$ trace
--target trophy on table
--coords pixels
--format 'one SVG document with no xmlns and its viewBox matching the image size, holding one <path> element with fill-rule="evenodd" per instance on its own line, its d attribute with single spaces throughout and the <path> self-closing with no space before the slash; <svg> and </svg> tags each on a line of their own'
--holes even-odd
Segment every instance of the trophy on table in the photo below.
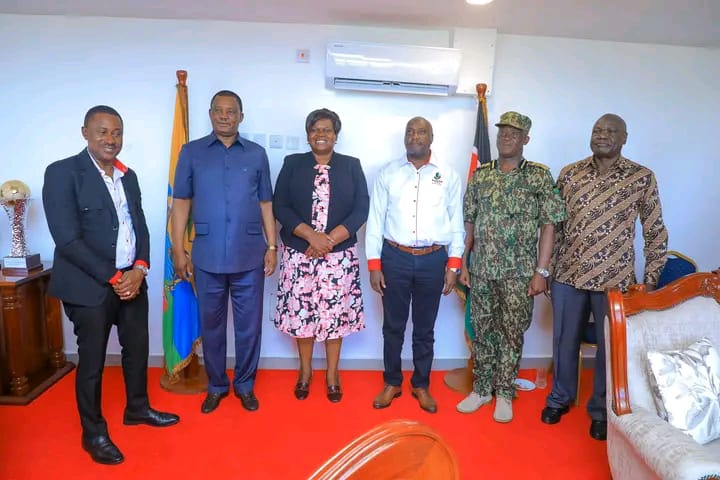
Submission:
<svg viewBox="0 0 720 480">
<path fill-rule="evenodd" d="M 31 270 L 43 267 L 40 258 L 40 254 L 28 254 L 24 228 L 26 223 L 30 198 L 30 188 L 20 180 L 10 180 L 0 185 L 0 203 L 7 213 L 10 221 L 11 229 L 11 250 L 10 255 L 3 258 L 3 273 L 26 273 Z"/>
</svg>

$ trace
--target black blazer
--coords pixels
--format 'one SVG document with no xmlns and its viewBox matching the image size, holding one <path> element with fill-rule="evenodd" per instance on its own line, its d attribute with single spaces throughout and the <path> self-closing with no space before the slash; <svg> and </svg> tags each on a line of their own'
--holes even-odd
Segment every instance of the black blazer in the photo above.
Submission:
<svg viewBox="0 0 720 480">
<path fill-rule="evenodd" d="M 109 281 L 115 274 L 116 243 L 119 223 L 113 202 L 105 184 L 87 151 L 83 151 L 77 155 L 53 163 L 46 168 L 42 194 L 43 204 L 50 232 L 55 243 L 54 263 L 49 288 L 49 294 L 69 303 L 87 306 L 95 306 L 101 304 L 108 292 Z M 122 180 L 136 237 L 136 260 L 141 260 L 149 264 L 149 234 L 141 203 L 141 197 L 137 176 L 133 170 L 128 169 Z M 147 288 L 144 280 L 141 288 Z"/>
<path fill-rule="evenodd" d="M 302 252 L 308 248 L 308 242 L 292 233 L 299 224 L 304 223 L 312 226 L 312 197 L 314 186 L 316 160 L 311 152 L 300 154 L 293 154 L 286 157 L 276 182 L 273 203 L 274 215 L 281 225 L 280 235 L 285 245 Z M 329 163 L 330 197 L 326 234 L 341 224 L 349 231 L 350 238 L 334 246 L 333 251 L 341 251 L 357 243 L 356 231 L 367 221 L 369 206 L 369 198 L 366 180 L 359 159 L 334 152 Z"/>
</svg>

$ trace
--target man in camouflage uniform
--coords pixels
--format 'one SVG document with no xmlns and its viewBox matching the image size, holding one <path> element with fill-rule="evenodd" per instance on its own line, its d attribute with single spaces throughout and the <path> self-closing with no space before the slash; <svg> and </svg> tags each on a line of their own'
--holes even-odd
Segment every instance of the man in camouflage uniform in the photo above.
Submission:
<svg viewBox="0 0 720 480">
<path fill-rule="evenodd" d="M 471 314 L 475 335 L 473 342 L 473 392 L 457 405 L 457 411 L 470 414 L 491 401 L 493 389 L 497 397 L 493 419 L 502 423 L 511 421 L 514 384 L 522 352 L 524 333 L 531 323 L 535 295 L 547 291 L 548 268 L 553 247 L 555 224 L 565 219 L 564 205 L 547 166 L 527 161 L 523 156 L 523 147 L 529 142 L 530 118 L 516 112 L 506 112 L 501 116 L 497 138 L 498 159 L 483 165 L 473 174 L 464 198 L 464 215 L 466 234 L 466 244 L 460 281 L 470 288 Z M 473 253 L 468 270 L 467 259 L 471 249 Z"/>
</svg>

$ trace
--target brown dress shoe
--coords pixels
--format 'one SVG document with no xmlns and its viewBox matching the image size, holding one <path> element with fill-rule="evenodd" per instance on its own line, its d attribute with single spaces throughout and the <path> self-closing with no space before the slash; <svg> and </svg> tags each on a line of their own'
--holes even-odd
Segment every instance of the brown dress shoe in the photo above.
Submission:
<svg viewBox="0 0 720 480">
<path fill-rule="evenodd" d="M 429 393 L 426 388 L 412 388 L 412 396 L 417 399 L 421 408 L 426 411 L 430 413 L 437 413 L 437 406 L 436 402 Z"/>
<path fill-rule="evenodd" d="M 373 403 L 373 408 L 378 409 L 389 407 L 394 399 L 400 397 L 402 393 L 401 387 L 399 386 L 388 385 L 386 384 L 383 389 L 380 393 L 375 399 Z"/>
</svg>

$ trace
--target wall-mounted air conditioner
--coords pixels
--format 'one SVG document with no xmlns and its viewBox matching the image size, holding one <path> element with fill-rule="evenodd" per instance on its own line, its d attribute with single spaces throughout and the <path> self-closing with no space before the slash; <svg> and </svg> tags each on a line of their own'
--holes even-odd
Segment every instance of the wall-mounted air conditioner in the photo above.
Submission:
<svg viewBox="0 0 720 480">
<path fill-rule="evenodd" d="M 332 42 L 327 45 L 326 60 L 326 88 L 434 95 L 452 95 L 456 92 L 461 61 L 461 50 L 452 48 L 378 44 L 354 42 Z"/>
</svg>

